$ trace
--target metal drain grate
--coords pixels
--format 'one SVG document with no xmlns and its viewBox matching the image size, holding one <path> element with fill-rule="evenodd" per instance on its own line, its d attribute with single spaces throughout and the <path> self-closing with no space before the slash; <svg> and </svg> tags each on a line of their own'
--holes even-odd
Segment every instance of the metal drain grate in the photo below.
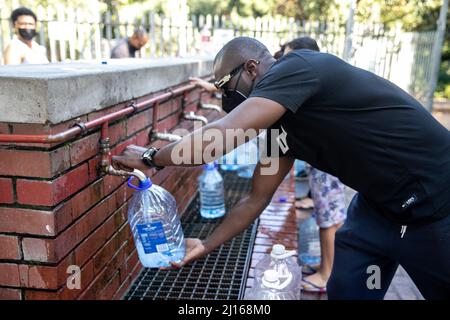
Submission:
<svg viewBox="0 0 450 320">
<path fill-rule="evenodd" d="M 152 299 L 157 300 L 172 300 L 183 299 L 198 300 L 213 299 L 230 300 L 241 299 L 243 296 L 250 263 L 251 254 L 256 234 L 257 220 L 251 226 L 240 235 L 229 241 L 202 259 L 196 261 L 180 270 L 162 271 L 155 269 L 144 269 L 123 299 L 132 300 Z M 196 237 L 202 239 L 206 238 L 220 223 L 223 219 L 203 219 L 199 213 L 199 198 L 198 193 L 181 218 L 185 237 Z M 239 178 L 234 172 L 222 172 L 225 184 L 225 197 L 227 209 L 231 208 L 238 200 L 250 190 L 252 180 Z"/>
</svg>

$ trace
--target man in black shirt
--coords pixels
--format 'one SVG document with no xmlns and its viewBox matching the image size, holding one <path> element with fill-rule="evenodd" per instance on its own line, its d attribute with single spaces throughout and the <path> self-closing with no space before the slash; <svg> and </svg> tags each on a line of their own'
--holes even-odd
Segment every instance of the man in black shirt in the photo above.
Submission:
<svg viewBox="0 0 450 320">
<path fill-rule="evenodd" d="M 252 38 L 240 37 L 232 40 L 218 53 L 214 62 L 216 85 L 223 92 L 223 106 L 228 115 L 159 150 L 142 156 L 147 149 L 134 146 L 128 147 L 124 154 L 113 159 L 116 167 L 146 169 L 148 164 L 155 166 L 180 165 L 174 158 L 175 150 L 190 150 L 190 162 L 182 165 L 193 165 L 196 157 L 213 144 L 218 149 L 216 158 L 224 151 L 229 152 L 234 142 L 225 139 L 224 143 L 203 139 L 203 134 L 212 128 L 225 136 L 227 129 L 281 129 L 279 167 L 276 173 L 271 175 L 264 174 L 265 164 L 259 163 L 255 169 L 252 191 L 233 208 L 213 234 L 203 241 L 196 239 L 186 239 L 187 251 L 184 261 L 173 266 L 179 267 L 208 253 L 244 230 L 264 209 L 296 158 L 306 161 L 316 168 L 338 177 L 342 182 L 358 191 L 350 205 L 346 223 L 336 234 L 333 270 L 327 288 L 329 299 L 383 299 L 399 263 L 404 267 L 426 298 L 450 298 L 450 133 L 429 114 L 416 100 L 394 84 L 369 72 L 350 65 L 333 55 L 307 50 L 295 50 L 276 62 L 265 46 Z M 200 139 L 202 144 L 194 143 Z"/>
</svg>

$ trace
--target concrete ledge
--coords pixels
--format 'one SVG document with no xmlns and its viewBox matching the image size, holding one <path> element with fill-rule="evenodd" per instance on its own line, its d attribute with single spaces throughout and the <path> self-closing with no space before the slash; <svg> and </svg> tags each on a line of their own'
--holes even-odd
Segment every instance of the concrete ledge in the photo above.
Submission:
<svg viewBox="0 0 450 320">
<path fill-rule="evenodd" d="M 104 60 L 108 64 L 101 64 L 101 61 L 96 61 L 42 65 L 1 66 L 0 71 L 0 122 L 51 124 L 56 124 L 109 106 L 186 82 L 190 76 L 204 76 L 212 74 L 213 58 L 193 57 L 191 58 L 140 59 L 116 59 Z"/>
</svg>

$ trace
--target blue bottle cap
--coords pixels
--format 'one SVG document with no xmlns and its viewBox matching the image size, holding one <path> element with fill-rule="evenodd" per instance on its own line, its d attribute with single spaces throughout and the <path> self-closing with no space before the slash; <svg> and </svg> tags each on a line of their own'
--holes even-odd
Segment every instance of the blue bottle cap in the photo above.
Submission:
<svg viewBox="0 0 450 320">
<path fill-rule="evenodd" d="M 106 65 L 107 63 L 107 61 L 101 61 L 101 64 Z"/>
<path fill-rule="evenodd" d="M 140 179 L 138 187 L 131 183 L 134 177 L 135 176 L 131 176 L 128 180 L 127 185 L 128 183 L 128 186 L 136 190 L 142 191 L 145 190 L 149 189 L 152 185 L 152 183 L 151 179 L 147 177 L 146 179 L 142 181 Z"/>
<path fill-rule="evenodd" d="M 217 168 L 217 165 L 214 163 L 208 163 L 204 165 L 204 169 L 207 170 L 213 170 Z"/>
<path fill-rule="evenodd" d="M 279 199 L 280 204 L 281 203 L 283 203 L 287 202 L 287 198 L 285 196 L 281 196 Z"/>
</svg>

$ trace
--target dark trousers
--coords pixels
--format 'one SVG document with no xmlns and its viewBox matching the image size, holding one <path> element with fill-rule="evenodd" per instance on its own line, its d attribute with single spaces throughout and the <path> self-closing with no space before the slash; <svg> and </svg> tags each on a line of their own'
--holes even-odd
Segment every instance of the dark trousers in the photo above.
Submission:
<svg viewBox="0 0 450 320">
<path fill-rule="evenodd" d="M 425 299 L 450 299 L 450 215 L 440 220 L 420 225 L 409 225 L 405 227 L 389 220 L 377 212 L 360 194 L 356 194 L 349 207 L 347 219 L 344 225 L 337 231 L 335 241 L 335 255 L 332 273 L 327 286 L 328 299 L 383 299 L 399 264 L 405 269 L 423 295 Z"/>
</svg>

